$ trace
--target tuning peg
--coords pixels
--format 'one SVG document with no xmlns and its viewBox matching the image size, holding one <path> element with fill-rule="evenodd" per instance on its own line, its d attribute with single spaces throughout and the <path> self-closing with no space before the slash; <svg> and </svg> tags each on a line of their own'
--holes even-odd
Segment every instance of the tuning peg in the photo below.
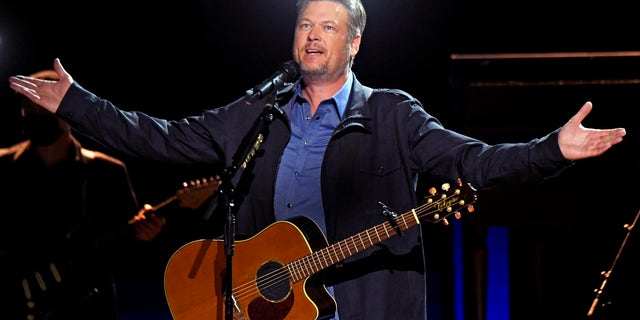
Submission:
<svg viewBox="0 0 640 320">
<path fill-rule="evenodd" d="M 444 218 L 443 220 L 442 218 L 442 222 L 445 226 L 449 226 L 449 224 L 450 224 L 446 218 Z"/>
<path fill-rule="evenodd" d="M 451 188 L 451 185 L 448 183 L 443 183 L 441 187 L 442 190 L 447 191 Z"/>
<path fill-rule="evenodd" d="M 457 211 L 457 212 L 454 213 L 454 215 L 456 219 L 460 219 L 461 217 L 461 213 Z"/>
<path fill-rule="evenodd" d="M 473 205 L 468 205 L 467 207 L 467 211 L 471 213 L 474 212 L 475 209 Z"/>
</svg>

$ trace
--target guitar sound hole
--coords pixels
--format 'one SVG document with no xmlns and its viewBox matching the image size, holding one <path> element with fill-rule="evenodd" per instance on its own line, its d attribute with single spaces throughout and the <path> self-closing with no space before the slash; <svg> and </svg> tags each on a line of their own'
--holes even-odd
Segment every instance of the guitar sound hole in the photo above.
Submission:
<svg viewBox="0 0 640 320">
<path fill-rule="evenodd" d="M 284 300 L 287 296 L 291 289 L 288 274 L 282 267 L 281 263 L 270 261 L 261 266 L 258 271 L 257 282 L 257 286 L 261 294 L 264 298 L 273 302 L 278 302 Z"/>
</svg>

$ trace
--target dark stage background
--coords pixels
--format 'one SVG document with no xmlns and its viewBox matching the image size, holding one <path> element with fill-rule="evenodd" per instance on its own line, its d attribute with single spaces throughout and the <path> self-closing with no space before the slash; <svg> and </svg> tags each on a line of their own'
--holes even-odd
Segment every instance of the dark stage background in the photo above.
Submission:
<svg viewBox="0 0 640 320">
<path fill-rule="evenodd" d="M 584 319 L 603 278 L 599 272 L 610 269 L 627 233 L 622 225 L 632 223 L 638 210 L 638 126 L 635 118 L 640 77 L 640 63 L 637 18 L 631 2 L 528 1 L 364 0 L 369 19 L 354 70 L 359 80 L 368 86 L 402 88 L 416 97 L 447 126 L 492 142 L 527 141 L 563 125 L 587 99 L 594 102 L 594 109 L 583 125 L 598 128 L 626 127 L 627 140 L 602 157 L 579 162 L 563 176 L 539 186 L 506 190 L 480 189 L 475 214 L 467 214 L 451 228 L 440 225 L 424 226 L 428 247 L 431 319 L 491 319 L 486 289 L 492 286 L 489 269 L 490 246 L 484 240 L 494 227 L 507 227 L 509 239 L 499 248 L 507 253 L 509 300 L 499 307 L 512 319 Z M 159 117 L 179 118 L 230 102 L 272 74 L 290 55 L 295 15 L 294 0 L 166 1 L 145 5 L 122 1 L 95 1 L 83 3 L 3 0 L 0 4 L 0 78 L 48 69 L 56 56 L 80 84 L 125 109 L 140 110 Z M 609 306 L 597 310 L 607 320 L 640 317 L 634 302 L 638 301 L 638 237 L 633 231 L 601 299 Z M 182 182 L 210 176 L 220 168 L 172 166 L 126 158 L 141 202 L 155 204 L 173 194 Z M 170 319 L 164 299 L 161 272 L 138 271 L 121 280 L 123 319 Z M 16 99 L 6 80 L 0 83 L 0 145 L 7 146 L 21 139 Z M 166 257 L 160 257 L 155 270 L 162 270 Z M 83 139 L 87 146 L 102 149 L 99 145 Z M 543 53 L 566 53 L 549 57 Z"/>
</svg>

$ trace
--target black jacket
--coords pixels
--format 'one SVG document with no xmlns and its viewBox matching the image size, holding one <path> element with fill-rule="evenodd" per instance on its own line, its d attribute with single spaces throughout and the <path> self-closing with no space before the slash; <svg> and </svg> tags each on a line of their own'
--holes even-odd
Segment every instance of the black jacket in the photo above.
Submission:
<svg viewBox="0 0 640 320">
<path fill-rule="evenodd" d="M 527 143 L 490 145 L 444 128 L 436 118 L 427 113 L 419 101 L 402 91 L 390 89 L 374 89 L 369 99 L 365 88 L 355 78 L 344 118 L 335 131 L 326 151 L 322 168 L 322 194 L 327 223 L 327 242 L 333 243 L 385 222 L 379 202 L 384 203 L 398 213 L 405 213 L 418 205 L 416 193 L 417 175 L 423 173 L 451 181 L 459 178 L 476 187 L 540 182 L 556 174 L 570 163 L 563 158 L 557 143 L 557 130 L 544 137 Z M 122 111 L 74 83 L 57 112 L 75 128 L 111 148 L 132 156 L 179 164 L 203 164 L 224 162 L 225 167 L 230 165 L 242 139 L 265 108 L 269 96 L 247 107 L 241 98 L 225 106 L 204 111 L 201 115 L 174 121 L 161 120 L 141 113 Z M 366 319 L 426 319 L 426 293 L 425 272 L 420 228 L 416 227 L 337 263 L 335 268 L 326 269 L 325 284 L 334 285 L 341 320 Z M 237 213 L 237 232 L 253 236 L 274 222 L 273 202 L 275 181 L 280 157 L 290 137 L 290 124 L 285 112 L 276 110 L 259 149 L 243 171 L 243 178 L 237 185 L 242 194 Z M 276 107 L 287 108 L 295 87 L 294 83 L 278 93 Z"/>
</svg>

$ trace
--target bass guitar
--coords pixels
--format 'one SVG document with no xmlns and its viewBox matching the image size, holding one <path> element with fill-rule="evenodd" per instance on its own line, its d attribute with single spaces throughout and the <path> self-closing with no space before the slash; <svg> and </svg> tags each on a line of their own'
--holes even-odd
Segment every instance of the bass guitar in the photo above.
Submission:
<svg viewBox="0 0 640 320">
<path fill-rule="evenodd" d="M 289 220 L 275 222 L 249 239 L 236 241 L 232 275 L 232 289 L 231 298 L 234 305 L 233 316 L 234 320 L 313 320 L 335 313 L 335 302 L 328 294 L 323 284 L 313 277 L 318 272 L 368 248 L 423 222 L 448 224 L 446 218 L 453 214 L 457 218 L 461 217 L 459 210 L 465 208 L 469 212 L 473 211 L 473 204 L 476 200 L 476 191 L 473 187 L 458 180 L 454 187 L 444 183 L 440 191 L 431 188 L 430 195 L 424 198 L 420 206 L 400 215 L 394 214 L 385 208 L 389 220 L 338 242 L 330 245 L 316 224 L 308 218 L 300 216 Z M 224 319 L 226 315 L 225 274 L 226 265 L 225 243 L 220 239 L 202 239 L 190 242 L 179 248 L 169 259 L 165 272 L 165 294 L 171 313 L 175 320 Z"/>
</svg>

